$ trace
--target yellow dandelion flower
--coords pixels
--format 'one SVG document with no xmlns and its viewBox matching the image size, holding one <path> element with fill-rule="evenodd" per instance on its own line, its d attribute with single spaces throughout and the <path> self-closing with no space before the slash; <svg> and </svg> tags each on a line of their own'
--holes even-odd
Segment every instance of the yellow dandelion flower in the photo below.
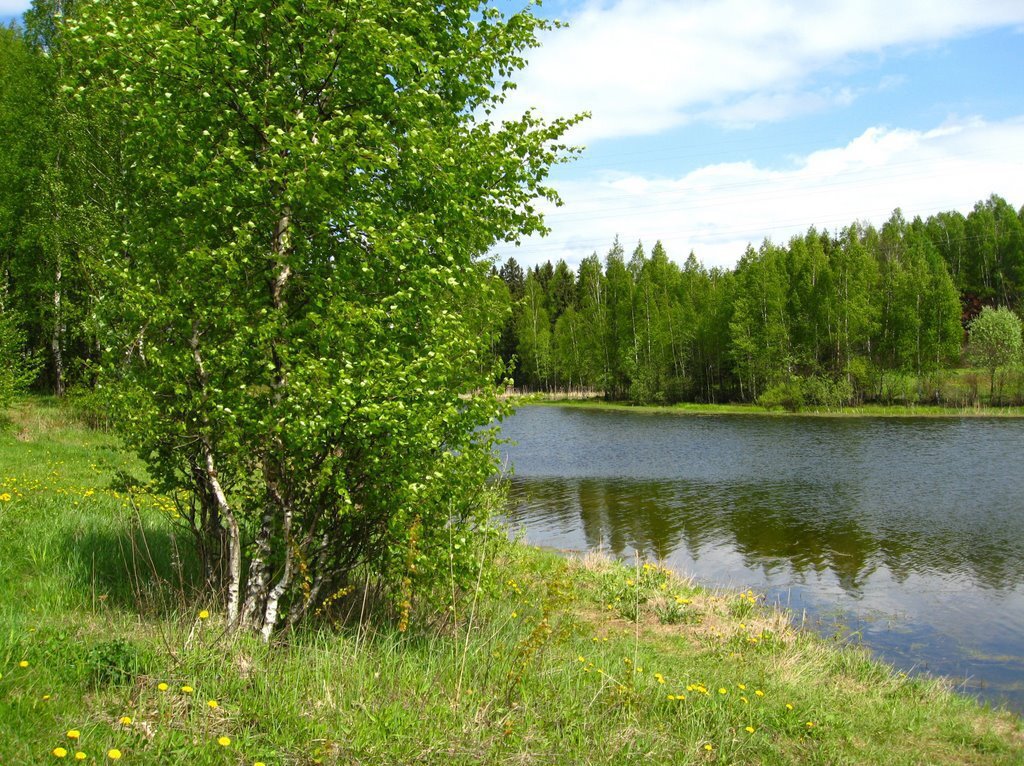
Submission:
<svg viewBox="0 0 1024 766">
<path fill-rule="evenodd" d="M 113 748 L 107 751 L 107 757 L 111 760 L 119 760 L 122 756 L 122 752 L 115 748 Z"/>
<path fill-rule="evenodd" d="M 755 728 L 751 726 L 746 726 L 745 729 L 748 733 L 753 733 L 755 732 Z"/>
<path fill-rule="evenodd" d="M 264 762 L 260 761 L 257 761 L 253 763 L 253 766 L 266 766 Z"/>
<path fill-rule="evenodd" d="M 738 688 L 741 690 L 746 690 L 747 687 L 743 684 L 738 684 Z"/>
<path fill-rule="evenodd" d="M 659 684 L 664 684 L 665 680 L 661 673 L 655 673 L 654 675 L 656 679 Z"/>
<path fill-rule="evenodd" d="M 222 736 L 217 739 L 218 744 L 223 747 L 228 747 L 231 743 L 231 739 L 226 736 Z"/>
<path fill-rule="evenodd" d="M 71 739 L 80 739 L 80 731 L 72 729 L 66 732 L 66 736 Z"/>
<path fill-rule="evenodd" d="M 188 685 L 184 685 L 180 688 L 181 692 L 182 692 L 186 694 L 190 694 L 194 692 L 194 688 L 192 686 Z"/>
<path fill-rule="evenodd" d="M 806 725 L 809 728 L 813 728 L 815 725 L 816 724 L 812 721 L 808 721 L 807 720 Z"/>
<path fill-rule="evenodd" d="M 755 690 L 755 695 L 761 697 L 765 696 L 764 695 L 764 693 L 762 690 L 758 689 L 759 690 Z"/>
<path fill-rule="evenodd" d="M 52 753 L 55 757 L 60 758 L 65 758 L 69 752 L 65 748 L 61 747 L 57 747 L 53 749 Z"/>
<path fill-rule="evenodd" d="M 704 746 L 704 750 L 709 751 L 709 752 L 713 750 L 713 746 L 710 744 L 705 744 Z"/>
<path fill-rule="evenodd" d="M 127 726 L 131 724 L 132 722 L 132 718 L 128 716 L 122 716 L 120 719 L 120 723 L 123 725 Z"/>
<path fill-rule="evenodd" d="M 18 663 L 20 668 L 26 668 L 28 667 L 30 663 L 26 660 L 23 660 Z"/>
<path fill-rule="evenodd" d="M 87 756 L 84 752 L 80 751 L 76 751 L 74 755 L 75 760 L 86 760 Z"/>
<path fill-rule="evenodd" d="M 169 688 L 168 683 L 160 682 L 157 687 L 159 691 L 167 691 Z"/>
<path fill-rule="evenodd" d="M 0 493 L 0 502 L 9 502 L 12 498 L 10 494 L 6 492 L 2 493 Z"/>
<path fill-rule="evenodd" d="M 785 706 L 787 710 L 791 710 L 790 711 L 794 709 L 794 707 L 792 704 L 788 703 Z"/>
<path fill-rule="evenodd" d="M 745 704 L 749 704 L 749 701 L 747 697 L 745 696 L 741 696 L 740 698 L 741 702 Z"/>
<path fill-rule="evenodd" d="M 209 611 L 205 609 L 199 611 L 198 615 L 199 619 L 204 620 L 208 619 L 210 615 Z"/>
<path fill-rule="evenodd" d="M 728 690 L 724 687 L 720 687 L 717 692 L 721 695 L 723 695 L 727 694 Z"/>
<path fill-rule="evenodd" d="M 206 705 L 212 709 L 215 709 L 219 707 L 219 703 L 215 700 L 209 700 Z"/>
</svg>

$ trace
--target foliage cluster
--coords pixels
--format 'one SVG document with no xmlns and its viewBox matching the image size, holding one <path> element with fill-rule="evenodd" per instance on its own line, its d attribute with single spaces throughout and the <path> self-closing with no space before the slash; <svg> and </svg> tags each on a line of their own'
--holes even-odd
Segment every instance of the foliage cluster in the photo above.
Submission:
<svg viewBox="0 0 1024 766">
<path fill-rule="evenodd" d="M 38 370 L 38 360 L 27 353 L 26 338 L 18 317 L 14 312 L 4 311 L 2 302 L 0 302 L 0 409 L 8 407 L 17 393 L 26 389 L 35 378 Z"/>
<path fill-rule="evenodd" d="M 5 159 L 15 182 L 0 200 L 3 287 L 34 316 L 27 343 L 47 350 L 51 385 L 59 395 L 69 379 L 111 390 L 115 421 L 197 541 L 207 586 L 223 593 L 229 622 L 264 634 L 314 615 L 327 618 L 333 606 L 360 585 L 387 599 L 400 625 L 439 581 L 466 586 L 473 570 L 475 536 L 486 526 L 490 503 L 482 488 L 496 468 L 489 425 L 504 412 L 493 383 L 502 374 L 490 350 L 507 307 L 500 281 L 488 278 L 484 257 L 493 244 L 544 230 L 536 201 L 558 199 L 545 182 L 550 166 L 572 154 L 559 140 L 573 120 L 542 121 L 531 114 L 490 121 L 538 34 L 550 26 L 527 9 L 507 15 L 479 0 L 459 0 L 439 9 L 419 3 L 255 0 L 183 4 L 151 0 L 66 5 L 39 0 L 28 17 L 28 30 L 3 32 L 0 66 L 16 75 L 0 92 L 0 121 L 23 137 Z"/>
<path fill-rule="evenodd" d="M 499 349 L 505 362 L 515 362 L 515 384 L 533 390 L 587 388 L 639 403 L 761 401 L 774 407 L 837 406 L 866 402 L 939 401 L 943 388 L 933 378 L 958 364 L 966 325 L 986 305 L 1020 306 L 1024 268 L 1024 215 L 995 195 L 965 216 L 949 212 L 907 222 L 898 209 L 881 229 L 855 224 L 834 234 L 812 230 L 782 246 L 767 241 L 758 249 L 749 248 L 734 269 L 705 269 L 692 252 L 681 268 L 658 242 L 649 253 L 639 244 L 628 259 L 617 241 L 601 261 L 596 254 L 584 259 L 575 275 L 563 261 L 523 270 L 512 258 L 498 270 L 517 306 L 503 333 Z"/>
<path fill-rule="evenodd" d="M 989 371 L 990 383 L 990 398 L 994 396 L 996 383 L 996 373 L 999 368 L 1020 363 L 1022 359 L 1022 322 L 1018 316 L 1005 307 L 993 309 L 987 307 L 970 323 L 970 354 L 976 363 Z"/>
<path fill-rule="evenodd" d="M 791 411 L 798 411 L 807 406 L 821 407 L 827 409 L 838 409 L 853 401 L 854 389 L 849 378 L 841 378 L 834 380 L 824 376 L 812 375 L 805 377 L 792 375 L 787 379 L 772 384 L 757 397 L 756 403 L 769 409 L 782 408 Z"/>
<path fill-rule="evenodd" d="M 53 15 L 71 4 L 41 0 L 28 15 L 38 23 L 28 29 L 13 27 L 0 29 L 0 135 L 4 135 L 4 151 L 0 153 L 0 244 L 0 293 L 8 309 L 21 315 L 29 355 L 41 361 L 34 383 L 59 395 L 72 384 L 92 384 L 87 364 L 99 357 L 99 338 L 94 309 L 101 290 L 92 266 L 103 232 L 106 161 L 104 149 L 96 145 L 80 118 L 62 108 L 59 91 L 64 68 L 54 48 L 58 39 Z"/>
</svg>

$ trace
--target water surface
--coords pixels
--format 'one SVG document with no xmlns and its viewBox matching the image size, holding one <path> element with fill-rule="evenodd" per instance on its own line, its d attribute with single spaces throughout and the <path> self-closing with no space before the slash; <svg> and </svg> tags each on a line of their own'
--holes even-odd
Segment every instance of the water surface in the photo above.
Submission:
<svg viewBox="0 0 1024 766">
<path fill-rule="evenodd" d="M 509 518 L 534 543 L 568 549 L 606 548 L 619 555 L 640 554 L 662 560 L 707 585 L 753 588 L 785 606 L 822 633 L 847 632 L 901 669 L 953 676 L 965 691 L 1024 712 L 1024 421 L 969 418 L 784 418 L 764 416 L 686 416 L 526 406 L 502 425 L 503 435 L 516 443 L 505 447 L 514 470 Z"/>
</svg>

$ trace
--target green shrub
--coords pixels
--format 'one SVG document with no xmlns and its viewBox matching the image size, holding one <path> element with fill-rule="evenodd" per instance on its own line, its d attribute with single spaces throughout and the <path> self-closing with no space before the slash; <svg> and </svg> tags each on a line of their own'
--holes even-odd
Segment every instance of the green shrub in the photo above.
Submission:
<svg viewBox="0 0 1024 766">
<path fill-rule="evenodd" d="M 145 672 L 146 664 L 145 653 L 131 642 L 119 638 L 100 642 L 87 649 L 83 659 L 83 668 L 88 681 L 95 687 L 127 684 L 140 674 Z"/>
<path fill-rule="evenodd" d="M 38 358 L 26 351 L 26 336 L 20 325 L 19 318 L 14 312 L 4 311 L 0 307 L 0 408 L 6 408 L 17 394 L 24 390 L 35 378 L 39 368 Z"/>
<path fill-rule="evenodd" d="M 805 405 L 805 395 L 802 380 L 796 376 L 791 376 L 787 379 L 771 385 L 758 397 L 757 402 L 760 406 L 770 409 L 782 408 L 791 412 L 799 411 Z"/>
</svg>

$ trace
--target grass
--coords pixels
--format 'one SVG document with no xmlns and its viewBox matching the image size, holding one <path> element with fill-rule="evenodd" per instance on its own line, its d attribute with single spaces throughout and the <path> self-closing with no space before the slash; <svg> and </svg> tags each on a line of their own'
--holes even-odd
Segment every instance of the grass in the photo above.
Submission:
<svg viewBox="0 0 1024 766">
<path fill-rule="evenodd" d="M 1007 764 L 1024 762 L 1024 732 L 1020 719 L 954 694 L 944 682 L 899 674 L 859 650 L 794 629 L 784 614 L 766 607 L 757 593 L 710 592 L 652 562 L 619 563 L 596 553 L 571 559 L 511 542 L 487 554 L 480 594 L 404 635 L 386 625 L 309 629 L 268 646 L 245 636 L 227 636 L 216 608 L 195 588 L 188 548 L 165 500 L 128 489 L 142 468 L 109 437 L 83 428 L 52 402 L 34 401 L 12 412 L 13 423 L 0 440 L 0 764 L 49 763 L 83 754 L 86 763 L 193 764 L 537 764 L 719 763 L 742 764 Z"/>
</svg>

